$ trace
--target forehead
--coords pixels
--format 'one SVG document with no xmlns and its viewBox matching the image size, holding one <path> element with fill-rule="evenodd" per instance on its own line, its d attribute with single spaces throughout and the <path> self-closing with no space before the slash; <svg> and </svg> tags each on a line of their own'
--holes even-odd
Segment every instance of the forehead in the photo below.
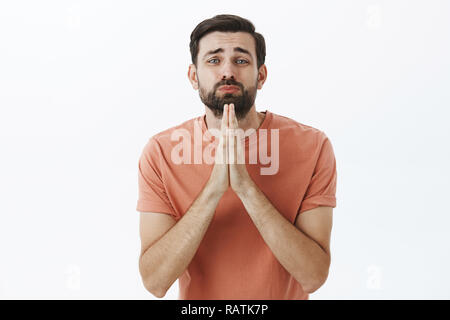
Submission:
<svg viewBox="0 0 450 320">
<path fill-rule="evenodd" d="M 247 50 L 252 53 L 253 57 L 255 54 L 255 41 L 253 37 L 249 33 L 245 32 L 225 32 L 215 31 L 206 35 L 200 39 L 199 44 L 199 56 L 208 51 L 217 49 L 222 48 L 226 51 L 231 49 L 232 51 L 234 47 L 240 47 Z"/>
</svg>

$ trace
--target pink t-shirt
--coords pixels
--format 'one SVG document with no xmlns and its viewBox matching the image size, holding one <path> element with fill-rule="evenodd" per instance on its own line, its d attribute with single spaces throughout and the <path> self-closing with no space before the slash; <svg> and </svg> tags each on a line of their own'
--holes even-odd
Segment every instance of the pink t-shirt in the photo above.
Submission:
<svg viewBox="0 0 450 320">
<path fill-rule="evenodd" d="M 213 218 L 197 251 L 188 267 L 179 279 L 180 299 L 307 299 L 309 295 L 303 291 L 302 286 L 282 266 L 265 243 L 238 196 L 229 187 L 219 202 Z M 266 110 L 265 117 L 258 130 L 245 138 L 245 156 L 247 169 L 252 179 L 278 211 L 293 225 L 299 213 L 321 206 L 336 207 L 336 162 L 331 142 L 322 131 Z M 137 211 L 169 214 L 177 221 L 182 218 L 204 187 L 209 178 L 214 164 L 207 161 L 205 148 L 217 140 L 206 127 L 205 114 L 156 134 L 149 139 L 140 157 L 138 174 L 139 192 Z M 185 143 L 182 152 L 173 152 L 180 150 L 181 140 Z M 184 156 L 182 163 L 174 154 Z M 266 142 L 267 150 L 262 147 L 261 140 Z M 257 154 L 256 162 L 249 159 Z M 261 168 L 266 168 L 266 173 L 262 174 Z M 204 139 L 194 139 L 200 135 Z M 191 146 L 189 151 L 185 146 Z"/>
</svg>

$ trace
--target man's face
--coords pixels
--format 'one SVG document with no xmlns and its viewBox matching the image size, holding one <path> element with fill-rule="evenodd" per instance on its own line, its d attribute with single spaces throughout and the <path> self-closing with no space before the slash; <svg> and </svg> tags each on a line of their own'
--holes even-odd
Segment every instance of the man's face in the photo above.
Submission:
<svg viewBox="0 0 450 320">
<path fill-rule="evenodd" d="M 255 102 L 257 88 L 261 87 L 258 82 L 258 72 L 256 55 L 255 50 L 255 41 L 250 34 L 243 32 L 220 32 L 216 31 L 208 34 L 200 39 L 196 70 L 199 93 L 201 100 L 213 113 L 218 118 L 222 117 L 224 104 L 234 103 L 236 116 L 239 120 L 245 117 Z"/>
</svg>

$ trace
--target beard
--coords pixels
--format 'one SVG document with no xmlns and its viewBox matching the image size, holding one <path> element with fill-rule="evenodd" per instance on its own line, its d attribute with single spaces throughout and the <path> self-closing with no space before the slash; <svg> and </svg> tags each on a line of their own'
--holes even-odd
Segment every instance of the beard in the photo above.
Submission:
<svg viewBox="0 0 450 320">
<path fill-rule="evenodd" d="M 215 85 L 213 89 L 209 92 L 202 88 L 199 81 L 199 93 L 201 101 L 211 110 L 216 118 L 222 119 L 224 104 L 234 104 L 236 117 L 239 121 L 244 118 L 254 104 L 256 97 L 257 89 L 257 83 L 253 86 L 245 90 L 243 85 L 233 80 L 224 80 Z M 240 88 L 239 92 L 225 93 L 220 96 L 216 94 L 218 88 L 223 85 L 232 85 Z"/>
</svg>

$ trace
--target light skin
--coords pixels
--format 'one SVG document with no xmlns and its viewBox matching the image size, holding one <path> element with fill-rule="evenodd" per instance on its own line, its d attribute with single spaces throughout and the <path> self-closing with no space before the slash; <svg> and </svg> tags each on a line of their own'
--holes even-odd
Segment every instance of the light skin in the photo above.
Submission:
<svg viewBox="0 0 450 320">
<path fill-rule="evenodd" d="M 141 213 L 141 251 L 139 266 L 144 285 L 152 294 L 162 298 L 170 287 L 186 269 L 196 252 L 210 223 L 220 199 L 230 186 L 242 202 L 253 222 L 267 245 L 280 263 L 302 286 L 306 292 L 311 293 L 321 287 L 327 278 L 331 260 L 330 247 L 330 240 L 332 225 L 332 207 L 319 207 L 302 212 L 293 224 L 284 217 L 271 203 L 250 177 L 245 164 L 236 162 L 229 163 L 239 152 L 243 152 L 243 146 L 233 133 L 234 129 L 257 129 L 264 119 L 264 115 L 256 111 L 254 104 L 243 120 L 236 118 L 233 104 L 225 104 L 222 117 L 218 118 L 205 106 L 208 129 L 213 128 L 220 129 L 219 143 L 215 157 L 215 163 L 210 177 L 205 187 L 182 218 L 177 223 L 170 215 L 155 213 Z M 202 38 L 200 42 L 197 65 L 189 65 L 188 76 L 194 89 L 199 89 L 199 82 L 210 90 L 221 80 L 233 78 L 247 88 L 257 83 L 257 89 L 261 89 L 267 74 L 266 66 L 256 67 L 256 57 L 253 38 L 249 34 L 241 32 L 233 33 L 213 32 Z M 222 48 L 224 52 L 207 56 L 207 52 Z M 237 47 L 244 48 L 250 54 L 243 54 L 234 50 Z M 249 65 L 235 62 L 242 58 L 249 61 Z M 216 57 L 212 66 L 207 60 Z"/>
<path fill-rule="evenodd" d="M 213 32 L 202 37 L 199 43 L 199 50 L 197 58 L 197 65 L 191 64 L 188 69 L 188 77 L 192 87 L 196 90 L 200 89 L 200 84 L 203 85 L 203 89 L 209 92 L 213 89 L 214 85 L 225 79 L 234 79 L 246 88 L 250 88 L 256 84 L 257 90 L 261 90 L 267 78 L 267 67 L 263 64 L 258 69 L 256 55 L 255 42 L 253 38 L 250 34 L 243 32 L 230 33 L 226 32 Z M 239 127 L 245 130 L 252 128 L 257 129 L 264 119 L 264 114 L 256 111 L 254 103 L 250 110 L 244 119 L 239 120 Z M 211 110 L 205 106 L 206 122 L 208 129 L 220 129 L 221 118 L 216 118 Z M 223 52 L 209 53 L 218 49 L 223 49 Z M 224 92 L 216 91 L 217 96 L 224 95 Z M 241 48 L 249 53 L 237 51 L 237 48 Z"/>
<path fill-rule="evenodd" d="M 298 217 L 295 226 L 284 217 L 271 203 L 260 189 L 254 182 L 248 173 L 245 163 L 229 162 L 229 185 L 239 197 L 256 227 L 266 243 L 280 263 L 302 286 L 306 292 L 314 292 L 324 283 L 327 277 L 331 259 L 329 246 L 332 223 L 332 207 L 320 207 L 301 213 Z M 229 128 L 228 143 L 234 138 L 234 144 L 228 144 L 229 159 L 237 159 L 238 152 L 244 152 L 242 143 L 238 143 L 239 139 L 231 131 L 239 128 L 234 112 L 233 104 L 229 109 L 226 105 L 224 114 L 229 113 Z"/>
</svg>

